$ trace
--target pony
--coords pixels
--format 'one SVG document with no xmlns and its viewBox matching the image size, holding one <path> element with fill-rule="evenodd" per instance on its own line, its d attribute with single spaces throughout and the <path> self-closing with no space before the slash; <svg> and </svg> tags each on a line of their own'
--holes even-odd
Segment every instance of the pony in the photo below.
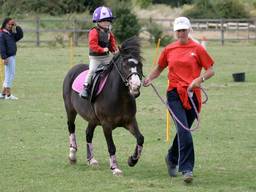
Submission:
<svg viewBox="0 0 256 192">
<path fill-rule="evenodd" d="M 139 38 L 134 36 L 124 41 L 119 49 L 119 53 L 114 56 L 109 64 L 111 68 L 108 73 L 108 77 L 103 89 L 100 94 L 97 95 L 93 102 L 80 97 L 78 93 L 72 89 L 72 84 L 77 76 L 82 72 L 88 69 L 88 65 L 84 64 L 78 64 L 71 68 L 66 75 L 63 82 L 63 96 L 67 117 L 67 122 L 69 134 L 69 160 L 71 164 L 76 163 L 77 157 L 76 159 L 77 145 L 75 131 L 75 120 L 78 113 L 82 118 L 88 122 L 86 130 L 87 154 L 87 164 L 90 166 L 98 166 L 98 162 L 95 158 L 93 152 L 93 146 L 92 142 L 94 131 L 97 126 L 102 126 L 108 149 L 110 166 L 113 175 L 122 175 L 122 171 L 118 165 L 116 155 L 116 149 L 111 132 L 118 127 L 122 127 L 126 129 L 135 137 L 137 141 L 134 152 L 128 159 L 128 165 L 132 167 L 136 165 L 141 155 L 144 141 L 144 137 L 140 132 L 136 118 L 136 99 L 140 94 L 140 88 L 142 84 L 142 77 L 143 73 L 142 68 L 142 60 L 140 48 L 140 42 Z"/>
</svg>

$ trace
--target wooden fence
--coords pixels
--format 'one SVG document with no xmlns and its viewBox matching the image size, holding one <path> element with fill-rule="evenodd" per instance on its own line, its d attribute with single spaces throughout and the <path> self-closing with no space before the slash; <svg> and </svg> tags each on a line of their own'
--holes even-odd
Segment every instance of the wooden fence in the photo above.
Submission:
<svg viewBox="0 0 256 192">
<path fill-rule="evenodd" d="M 256 18 L 255 20 L 251 19 L 193 19 L 192 18 L 191 23 L 193 30 L 193 36 L 198 39 L 206 38 L 209 41 L 219 41 L 223 46 L 225 41 L 242 41 L 240 40 L 252 41 L 250 40 L 256 41 Z M 165 32 L 170 34 L 173 35 L 173 26 L 172 24 L 174 20 L 152 18 L 149 22 L 156 23 L 162 25 Z"/>
<path fill-rule="evenodd" d="M 34 19 L 17 20 L 17 23 L 23 28 L 24 32 L 24 39 L 20 42 L 27 43 L 31 43 L 37 46 L 40 46 L 45 43 L 51 45 L 59 44 L 63 46 L 69 41 L 72 36 L 73 44 L 76 46 L 80 44 L 87 44 L 87 37 L 88 31 L 92 25 L 90 19 L 86 20 L 68 19 L 42 19 L 38 17 Z M 230 41 L 239 40 L 237 41 L 245 40 L 249 41 L 252 40 L 256 41 L 256 20 L 248 19 L 192 19 L 191 22 L 193 30 L 193 36 L 198 39 L 205 38 L 209 41 L 219 41 L 223 46 L 225 41 Z M 173 33 L 172 26 L 173 20 L 167 19 L 150 18 L 141 20 L 143 22 L 155 23 L 159 24 L 162 28 L 165 34 L 174 35 Z M 145 33 L 146 29 L 143 28 Z M 144 36 L 146 40 L 147 38 Z"/>
</svg>

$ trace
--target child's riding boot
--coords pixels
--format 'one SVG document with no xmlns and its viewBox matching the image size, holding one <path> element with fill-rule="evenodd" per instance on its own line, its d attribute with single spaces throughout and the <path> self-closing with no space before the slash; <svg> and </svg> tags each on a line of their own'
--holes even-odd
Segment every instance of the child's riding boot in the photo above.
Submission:
<svg viewBox="0 0 256 192">
<path fill-rule="evenodd" d="M 89 88 L 88 84 L 86 87 L 84 84 L 84 87 L 81 93 L 80 92 L 80 97 L 82 97 L 84 99 L 88 99 L 89 97 L 89 93 L 90 95 L 89 91 L 90 93 Z"/>
</svg>

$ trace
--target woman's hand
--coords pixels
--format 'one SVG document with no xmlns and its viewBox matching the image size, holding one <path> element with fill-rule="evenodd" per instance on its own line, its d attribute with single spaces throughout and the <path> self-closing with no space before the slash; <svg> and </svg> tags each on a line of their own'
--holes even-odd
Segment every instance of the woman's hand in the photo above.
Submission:
<svg viewBox="0 0 256 192">
<path fill-rule="evenodd" d="M 205 73 L 193 80 L 189 86 L 188 87 L 188 91 L 192 91 L 194 88 L 202 86 L 201 85 L 201 83 L 210 78 L 214 75 L 214 72 L 213 67 L 209 67 L 211 68 L 207 69 Z"/>
<path fill-rule="evenodd" d="M 143 86 L 146 87 L 148 87 L 151 83 L 152 82 L 150 78 L 148 77 L 146 77 L 143 82 Z"/>
<path fill-rule="evenodd" d="M 146 87 L 150 85 L 154 79 L 158 77 L 163 70 L 163 68 L 160 68 L 158 64 L 149 75 L 145 78 L 143 82 L 143 86 Z"/>
<path fill-rule="evenodd" d="M 199 87 L 200 87 L 201 83 L 203 82 L 203 78 L 201 77 L 197 77 L 199 78 L 194 79 L 188 87 L 188 91 L 192 91 L 194 88 Z"/>
<path fill-rule="evenodd" d="M 8 59 L 4 59 L 3 61 L 4 65 L 7 65 L 8 63 Z"/>
</svg>

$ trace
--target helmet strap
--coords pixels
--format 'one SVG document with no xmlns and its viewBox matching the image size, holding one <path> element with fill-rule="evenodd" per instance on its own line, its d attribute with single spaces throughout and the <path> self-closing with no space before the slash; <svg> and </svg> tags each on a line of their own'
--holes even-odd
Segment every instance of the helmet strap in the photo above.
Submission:
<svg viewBox="0 0 256 192">
<path fill-rule="evenodd" d="M 97 23 L 97 27 L 101 29 L 105 32 L 109 32 L 111 30 L 109 28 L 105 28 L 101 26 Z"/>
</svg>

